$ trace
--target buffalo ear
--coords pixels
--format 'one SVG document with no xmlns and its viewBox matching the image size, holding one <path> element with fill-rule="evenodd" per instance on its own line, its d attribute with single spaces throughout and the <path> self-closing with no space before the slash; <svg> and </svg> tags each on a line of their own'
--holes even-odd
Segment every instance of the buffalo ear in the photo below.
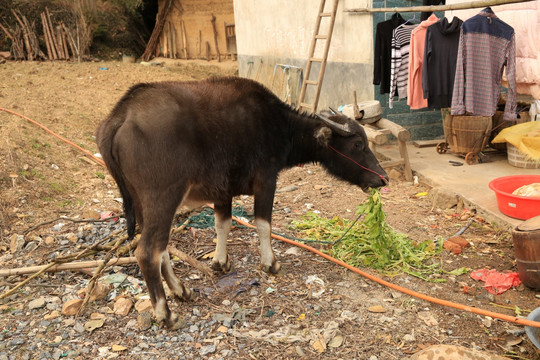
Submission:
<svg viewBox="0 0 540 360">
<path fill-rule="evenodd" d="M 314 132 L 314 136 L 320 145 L 327 146 L 332 135 L 332 130 L 328 127 L 324 126 L 320 128 L 319 128 Z"/>
</svg>

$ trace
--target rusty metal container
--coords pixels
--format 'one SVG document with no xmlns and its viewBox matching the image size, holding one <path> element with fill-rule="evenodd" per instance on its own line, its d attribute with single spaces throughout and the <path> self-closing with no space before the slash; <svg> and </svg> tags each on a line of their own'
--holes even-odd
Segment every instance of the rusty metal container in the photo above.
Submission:
<svg viewBox="0 0 540 360">
<path fill-rule="evenodd" d="M 528 287 L 536 289 L 540 289 L 540 216 L 536 216 L 518 225 L 512 232 L 515 255 L 520 280 Z"/>
</svg>

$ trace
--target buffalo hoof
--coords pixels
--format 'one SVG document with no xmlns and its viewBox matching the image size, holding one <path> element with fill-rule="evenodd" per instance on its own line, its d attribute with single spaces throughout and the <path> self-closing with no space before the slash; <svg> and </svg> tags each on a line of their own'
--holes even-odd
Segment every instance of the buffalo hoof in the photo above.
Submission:
<svg viewBox="0 0 540 360">
<path fill-rule="evenodd" d="M 213 258 L 211 266 L 212 268 L 213 269 L 217 271 L 221 271 L 224 273 L 229 273 L 232 269 L 232 267 L 230 261 L 228 254 L 225 263 L 218 262 L 220 261 Z"/>
<path fill-rule="evenodd" d="M 179 301 L 183 302 L 185 301 L 189 301 L 194 299 L 197 297 L 197 293 L 195 292 L 191 289 L 184 286 L 182 286 L 181 289 L 180 288 L 178 292 L 173 292 L 174 298 Z"/>
<path fill-rule="evenodd" d="M 271 265 L 267 265 L 261 264 L 262 269 L 267 273 L 276 274 L 278 273 L 281 267 L 280 263 L 279 262 L 274 260 L 272 264 Z"/>
<path fill-rule="evenodd" d="M 172 313 L 171 312 L 171 316 L 165 322 L 167 326 L 170 330 L 177 330 L 186 327 L 187 323 L 183 318 L 179 318 L 176 314 Z"/>
</svg>

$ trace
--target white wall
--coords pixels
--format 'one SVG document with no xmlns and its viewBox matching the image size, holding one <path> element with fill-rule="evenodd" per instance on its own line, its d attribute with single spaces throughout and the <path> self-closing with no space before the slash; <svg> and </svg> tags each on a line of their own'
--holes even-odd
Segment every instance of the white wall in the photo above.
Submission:
<svg viewBox="0 0 540 360">
<path fill-rule="evenodd" d="M 299 66 L 305 69 L 308 54 L 315 27 L 320 0 L 234 0 L 235 22 L 240 75 L 254 77 L 255 71 L 249 71 L 248 63 L 265 64 L 271 72 L 276 63 Z M 330 47 L 327 66 L 319 103 L 319 109 L 327 105 L 337 106 L 341 103 L 350 103 L 353 89 L 357 91 L 359 100 L 368 100 L 373 98 L 372 72 L 373 66 L 373 24 L 371 15 L 354 15 L 344 12 L 343 9 L 361 8 L 371 4 L 371 0 L 339 0 L 335 25 Z M 319 34 L 328 33 L 328 19 L 324 19 Z M 324 40 L 318 40 L 316 56 L 323 53 Z M 326 0 L 325 12 L 330 11 L 333 0 Z M 263 78 L 259 81 L 264 83 L 269 80 Z"/>
</svg>

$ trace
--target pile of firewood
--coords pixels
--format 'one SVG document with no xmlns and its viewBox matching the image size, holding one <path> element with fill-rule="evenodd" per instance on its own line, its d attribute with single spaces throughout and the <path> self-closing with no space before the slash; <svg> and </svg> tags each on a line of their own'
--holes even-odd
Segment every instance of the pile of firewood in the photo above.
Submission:
<svg viewBox="0 0 540 360">
<path fill-rule="evenodd" d="M 75 29 L 68 28 L 62 21 L 57 21 L 56 27 L 51 20 L 51 15 L 47 7 L 45 11 L 41 13 L 41 18 L 43 34 L 38 34 L 34 22 L 30 23 L 25 16 L 18 11 L 11 10 L 17 22 L 17 24 L 12 28 L 0 22 L 0 27 L 11 41 L 12 45 L 11 52 L 14 59 L 19 60 L 76 60 L 81 61 L 81 57 L 85 53 L 89 46 L 88 33 L 84 19 L 81 15 Z M 47 54 L 41 50 L 39 41 L 40 37 L 45 45 Z"/>
</svg>

